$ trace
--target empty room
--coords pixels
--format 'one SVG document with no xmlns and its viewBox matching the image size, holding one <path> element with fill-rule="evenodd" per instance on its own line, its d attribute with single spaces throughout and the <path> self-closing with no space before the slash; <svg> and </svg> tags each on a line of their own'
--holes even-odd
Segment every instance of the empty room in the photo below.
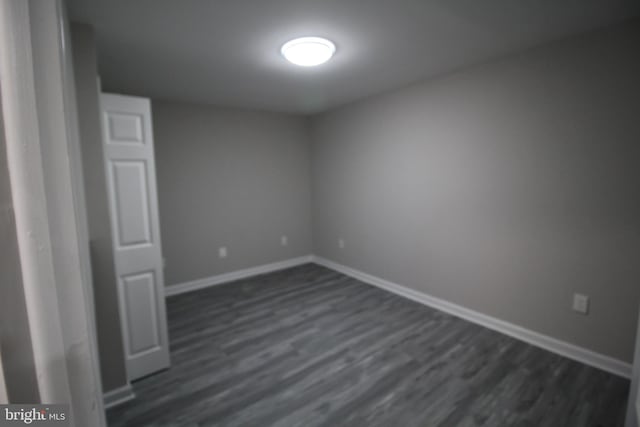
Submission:
<svg viewBox="0 0 640 427">
<path fill-rule="evenodd" d="M 0 290 L 0 425 L 51 425 L 83 427 L 192 426 L 640 427 L 640 3 L 636 0 L 485 1 L 459 0 L 227 1 L 205 0 L 0 0 Z"/>
</svg>

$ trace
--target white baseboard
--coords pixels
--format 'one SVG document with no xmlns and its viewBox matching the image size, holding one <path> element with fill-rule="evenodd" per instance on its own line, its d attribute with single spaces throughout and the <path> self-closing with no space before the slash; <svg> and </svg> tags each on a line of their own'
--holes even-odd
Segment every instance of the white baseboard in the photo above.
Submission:
<svg viewBox="0 0 640 427">
<path fill-rule="evenodd" d="M 167 297 L 209 287 L 262 274 L 268 273 L 312 262 L 313 256 L 309 255 L 287 260 L 244 269 L 191 281 L 168 286 L 165 288 L 165 296 Z"/>
<path fill-rule="evenodd" d="M 631 364 L 622 361 L 533 331 L 438 298 L 429 295 L 357 270 L 320 257 L 314 256 L 312 261 L 317 264 L 355 278 L 359 280 L 436 309 L 464 319 L 552 352 L 625 378 L 631 378 Z"/>
<path fill-rule="evenodd" d="M 124 386 L 118 388 L 107 392 L 103 396 L 105 410 L 111 408 L 126 402 L 135 398 L 135 394 L 131 385 L 129 383 Z"/>
</svg>

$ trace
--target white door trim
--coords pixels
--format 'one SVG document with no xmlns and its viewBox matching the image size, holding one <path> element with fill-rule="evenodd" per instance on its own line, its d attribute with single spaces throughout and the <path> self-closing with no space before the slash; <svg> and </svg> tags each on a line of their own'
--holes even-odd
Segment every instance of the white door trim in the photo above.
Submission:
<svg viewBox="0 0 640 427">
<path fill-rule="evenodd" d="M 73 79 L 69 75 L 69 54 L 66 31 L 66 18 L 61 0 L 46 1 L 30 0 L 26 1 L 0 0 L 0 79 L 10 181 L 15 213 L 17 238 L 38 391 L 42 402 L 71 403 L 73 425 L 105 426 L 105 422 L 95 340 L 93 333 L 88 282 L 83 259 L 88 259 L 82 239 L 83 198 L 79 191 L 78 175 L 73 172 L 78 170 L 77 141 L 73 141 L 76 123 L 74 119 Z"/>
<path fill-rule="evenodd" d="M 2 362 L 2 353 L 0 353 L 0 405 L 4 404 L 8 404 L 8 395 L 5 382 L 3 365 Z"/>
<path fill-rule="evenodd" d="M 126 402 L 134 399 L 135 395 L 134 391 L 130 383 L 127 383 L 126 385 L 104 393 L 104 405 L 105 409 L 109 409 Z"/>
</svg>

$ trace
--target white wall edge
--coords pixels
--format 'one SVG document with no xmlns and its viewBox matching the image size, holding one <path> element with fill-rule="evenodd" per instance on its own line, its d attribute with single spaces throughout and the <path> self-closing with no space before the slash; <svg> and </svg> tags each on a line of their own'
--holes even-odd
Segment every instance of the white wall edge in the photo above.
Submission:
<svg viewBox="0 0 640 427">
<path fill-rule="evenodd" d="M 135 398 L 135 394 L 132 387 L 130 383 L 127 383 L 126 385 L 104 393 L 103 398 L 105 410 L 111 408 L 126 402 Z"/>
<path fill-rule="evenodd" d="M 307 255 L 299 257 L 277 262 L 235 271 L 218 275 L 208 277 L 192 281 L 172 285 L 165 287 L 165 296 L 168 297 L 213 286 L 222 284 L 233 281 L 285 269 L 309 263 L 313 260 L 313 255 Z"/>
<path fill-rule="evenodd" d="M 429 295 L 343 265 L 318 256 L 312 256 L 312 262 L 352 277 L 364 282 L 425 305 L 488 328 L 525 342 L 568 358 L 625 378 L 630 378 L 632 369 L 631 364 L 543 334 L 522 327 Z"/>
</svg>

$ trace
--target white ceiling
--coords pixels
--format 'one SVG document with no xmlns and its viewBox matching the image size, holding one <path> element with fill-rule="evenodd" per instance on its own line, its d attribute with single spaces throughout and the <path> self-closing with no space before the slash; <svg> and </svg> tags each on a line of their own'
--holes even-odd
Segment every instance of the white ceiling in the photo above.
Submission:
<svg viewBox="0 0 640 427">
<path fill-rule="evenodd" d="M 85 0 L 68 0 L 71 20 L 93 24 L 97 35 L 100 73 L 105 89 L 138 95 L 203 103 L 299 113 L 314 113 L 487 59 L 614 23 L 640 14 L 640 1 L 636 0 Z M 307 35 L 327 37 L 337 44 L 337 53 L 331 61 L 317 68 L 301 68 L 287 63 L 279 53 L 280 46 L 289 39 Z"/>
</svg>

